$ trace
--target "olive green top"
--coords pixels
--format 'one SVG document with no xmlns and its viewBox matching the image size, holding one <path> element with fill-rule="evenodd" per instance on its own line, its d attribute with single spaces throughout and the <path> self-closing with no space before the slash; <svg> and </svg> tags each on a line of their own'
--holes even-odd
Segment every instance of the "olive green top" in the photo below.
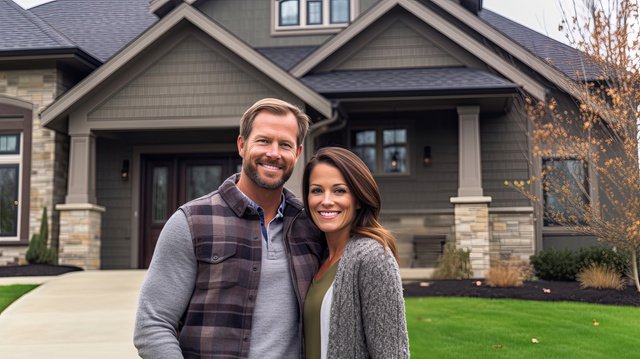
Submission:
<svg viewBox="0 0 640 359">
<path fill-rule="evenodd" d="M 314 278 L 308 290 L 304 305 L 303 316 L 304 329 L 305 349 L 306 359 L 320 359 L 321 355 L 321 320 L 320 316 L 323 299 L 334 281 L 339 261 L 338 259 L 318 280 Z"/>
</svg>

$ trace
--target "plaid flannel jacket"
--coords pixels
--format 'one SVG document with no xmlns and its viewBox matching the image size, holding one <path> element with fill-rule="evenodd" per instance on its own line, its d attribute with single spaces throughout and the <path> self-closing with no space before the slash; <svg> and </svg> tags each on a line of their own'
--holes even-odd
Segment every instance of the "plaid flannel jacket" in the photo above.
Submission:
<svg viewBox="0 0 640 359">
<path fill-rule="evenodd" d="M 239 175 L 234 175 L 225 181 L 218 190 L 184 205 L 180 208 L 185 214 L 191 230 L 193 244 L 198 267 L 195 289 L 183 318 L 183 323 L 179 333 L 179 342 L 185 358 L 244 358 L 248 356 L 251 337 L 251 326 L 260 276 L 262 251 L 260 219 L 257 211 L 250 206 L 246 198 L 235 186 Z M 284 234 L 285 247 L 288 252 L 291 274 L 300 310 L 300 319 L 307 289 L 318 267 L 324 244 L 321 235 L 308 218 L 301 202 L 285 189 Z"/>
</svg>

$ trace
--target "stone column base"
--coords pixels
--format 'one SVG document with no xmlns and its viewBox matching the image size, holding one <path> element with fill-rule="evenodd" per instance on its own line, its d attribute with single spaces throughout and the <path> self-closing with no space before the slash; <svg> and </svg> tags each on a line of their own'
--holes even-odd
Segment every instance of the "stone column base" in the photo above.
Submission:
<svg viewBox="0 0 640 359">
<path fill-rule="evenodd" d="M 100 269 L 101 245 L 101 217 L 106 208 L 88 203 L 73 203 L 71 204 L 60 204 L 55 207 L 60 213 L 60 227 L 58 260 L 60 265 L 70 265 L 80 267 L 84 269 Z"/>
<path fill-rule="evenodd" d="M 491 201 L 491 197 L 476 196 L 478 197 L 458 197 L 450 198 L 455 207 L 454 212 L 455 220 L 454 224 L 455 230 L 456 247 L 466 249 L 470 251 L 470 259 L 473 278 L 484 278 L 486 273 L 490 267 L 489 215 L 488 212 L 488 205 Z"/>
</svg>

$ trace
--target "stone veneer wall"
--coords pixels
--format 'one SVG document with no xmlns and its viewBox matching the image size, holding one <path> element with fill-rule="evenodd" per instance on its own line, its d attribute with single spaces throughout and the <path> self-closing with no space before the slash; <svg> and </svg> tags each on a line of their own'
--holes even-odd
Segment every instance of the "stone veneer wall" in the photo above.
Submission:
<svg viewBox="0 0 640 359">
<path fill-rule="evenodd" d="M 101 249 L 101 243 L 100 239 L 102 214 L 105 208 L 88 204 L 63 204 L 56 206 L 60 213 L 60 240 L 59 264 L 76 266 L 86 269 L 100 269 Z"/>
<path fill-rule="evenodd" d="M 490 228 L 491 226 L 490 245 L 491 261 L 501 260 L 518 259 L 529 262 L 529 257 L 535 253 L 535 244 L 534 219 L 532 211 L 515 211 L 511 212 L 507 211 L 501 211 L 497 212 L 491 212 L 489 216 Z"/>
<path fill-rule="evenodd" d="M 484 278 L 485 274 L 488 270 L 490 265 L 490 255 L 488 203 L 455 203 L 455 225 L 456 247 L 470 250 L 470 259 L 472 272 L 474 278 Z"/>
<path fill-rule="evenodd" d="M 22 70 L 0 70 L 0 94 L 34 103 L 32 137 L 32 150 L 29 229 L 29 239 L 31 234 L 38 231 L 41 213 L 44 206 L 48 209 L 50 229 L 53 243 L 57 242 L 58 225 L 57 214 L 54 210 L 54 205 L 59 202 L 66 188 L 66 168 L 62 170 L 66 160 L 59 161 L 67 155 L 64 151 L 66 138 L 48 129 L 42 128 L 38 114 L 56 98 L 59 90 L 58 69 L 53 68 Z M 0 241 L 0 265 L 15 264 L 23 264 L 27 246 L 2 246 Z"/>
</svg>

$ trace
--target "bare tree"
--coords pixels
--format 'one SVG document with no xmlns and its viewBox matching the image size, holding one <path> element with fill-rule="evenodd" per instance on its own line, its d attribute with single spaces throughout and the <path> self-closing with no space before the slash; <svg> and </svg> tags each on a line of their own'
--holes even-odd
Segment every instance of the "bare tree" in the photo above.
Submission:
<svg viewBox="0 0 640 359">
<path fill-rule="evenodd" d="M 510 184 L 538 203 L 545 203 L 545 222 L 566 227 L 576 232 L 594 236 L 630 254 L 630 274 L 640 293 L 640 283 L 638 276 L 638 255 L 640 248 L 640 171 L 638 157 L 640 106 L 640 26 L 638 0 L 573 0 L 571 8 L 563 8 L 564 20 L 562 26 L 573 45 L 585 54 L 585 62 L 577 72 L 572 93 L 565 97 L 559 91 L 547 102 L 539 102 L 530 98 L 526 99 L 527 112 L 533 123 L 532 144 L 532 156 L 542 161 L 541 178 L 533 177 L 530 182 L 540 182 L 545 198 L 538 197 L 524 181 L 516 181 Z"/>
</svg>

